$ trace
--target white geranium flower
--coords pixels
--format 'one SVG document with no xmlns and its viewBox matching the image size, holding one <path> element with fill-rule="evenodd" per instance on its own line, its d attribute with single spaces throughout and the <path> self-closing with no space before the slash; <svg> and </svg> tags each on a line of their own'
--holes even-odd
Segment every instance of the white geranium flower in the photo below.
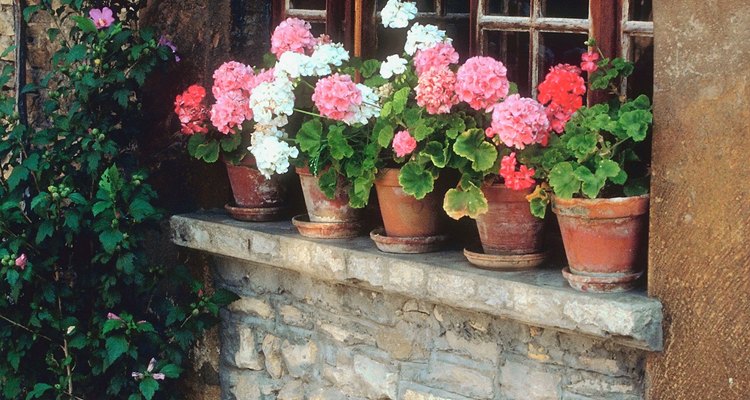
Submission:
<svg viewBox="0 0 750 400">
<path fill-rule="evenodd" d="M 393 76 L 403 74 L 406 70 L 407 60 L 402 58 L 397 55 L 391 55 L 386 58 L 386 61 L 381 64 L 380 71 L 380 75 L 385 79 L 389 79 Z"/>
<path fill-rule="evenodd" d="M 288 51 L 281 55 L 274 68 L 274 76 L 277 78 L 282 78 L 286 77 L 294 79 L 304 76 L 313 76 L 314 72 L 314 66 L 311 57 L 304 54 Z"/>
<path fill-rule="evenodd" d="M 404 2 L 397 0 L 389 0 L 382 10 L 381 13 L 382 24 L 386 27 L 395 28 L 403 28 L 407 27 L 409 22 L 416 17 L 418 10 L 415 2 Z"/>
<path fill-rule="evenodd" d="M 332 72 L 331 65 L 338 67 L 350 59 L 349 53 L 344 49 L 342 44 L 338 43 L 317 44 L 310 59 L 311 71 L 314 76 L 323 76 L 330 75 Z"/>
<path fill-rule="evenodd" d="M 352 118 L 345 120 L 344 122 L 349 125 L 359 123 L 363 125 L 367 124 L 369 119 L 378 116 L 381 110 L 379 106 L 379 97 L 371 88 L 362 84 L 356 84 L 362 95 L 362 103 L 355 112 Z"/>
<path fill-rule="evenodd" d="M 452 43 L 452 39 L 446 37 L 446 32 L 433 25 L 422 25 L 418 23 L 415 23 L 408 32 L 404 49 L 408 55 L 413 56 L 417 51 L 432 47 L 439 43 Z"/>
<path fill-rule="evenodd" d="M 294 88 L 293 84 L 288 78 L 278 78 L 271 82 L 266 82 L 262 83 L 255 88 L 252 93 L 249 100 L 249 105 L 253 112 L 253 119 L 257 124 L 279 126 L 278 116 L 289 116 L 293 114 L 295 98 L 293 90 Z"/>
<path fill-rule="evenodd" d="M 256 131 L 252 137 L 252 145 L 247 149 L 252 153 L 255 158 L 257 167 L 262 174 L 268 179 L 274 174 L 281 174 L 287 172 L 290 166 L 289 159 L 298 157 L 299 153 L 297 148 L 289 145 L 285 140 L 287 133 L 273 128 L 265 132 Z"/>
</svg>

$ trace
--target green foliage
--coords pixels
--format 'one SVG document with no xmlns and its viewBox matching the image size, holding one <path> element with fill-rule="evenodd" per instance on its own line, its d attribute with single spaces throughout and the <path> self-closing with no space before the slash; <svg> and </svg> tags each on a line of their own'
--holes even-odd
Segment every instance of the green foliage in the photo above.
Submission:
<svg viewBox="0 0 750 400">
<path fill-rule="evenodd" d="M 149 263 L 142 245 L 161 217 L 154 204 L 157 195 L 147 182 L 147 172 L 139 168 L 134 136 L 142 119 L 140 103 L 141 89 L 150 73 L 172 57 L 170 49 L 158 45 L 151 30 L 132 31 L 119 22 L 98 31 L 80 8 L 82 1 L 62 0 L 53 4 L 45 1 L 23 11 L 27 19 L 35 12 L 45 12 L 63 29 L 50 29 L 49 36 L 59 47 L 51 59 L 50 71 L 38 85 L 29 84 L 23 91 L 37 92 L 44 120 L 28 125 L 21 122 L 14 110 L 15 99 L 0 94 L 0 294 L 0 391 L 5 399 L 178 399 L 176 382 L 195 337 L 217 320 L 218 309 L 236 298 L 224 291 L 208 297 L 184 267 L 166 269 Z M 4 68 L 0 82 L 8 82 L 11 70 Z M 158 360 L 155 371 L 147 370 L 151 358 Z M 163 373 L 167 380 L 153 380 L 153 373 Z M 135 371 L 145 376 L 140 380 L 132 378 Z M 204 156 L 211 158 L 213 152 L 204 149 Z M 195 142 L 195 150 L 204 144 Z"/>
</svg>

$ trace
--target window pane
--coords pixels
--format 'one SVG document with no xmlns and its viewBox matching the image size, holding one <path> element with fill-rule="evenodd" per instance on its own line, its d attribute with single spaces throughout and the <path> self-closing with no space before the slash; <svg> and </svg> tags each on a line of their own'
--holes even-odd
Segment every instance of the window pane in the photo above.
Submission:
<svg viewBox="0 0 750 400">
<path fill-rule="evenodd" d="M 653 37 L 633 37 L 631 40 L 631 51 L 629 56 L 631 61 L 635 64 L 635 68 L 634 72 L 628 79 L 628 84 L 627 93 L 629 97 L 635 97 L 641 94 L 645 94 L 652 98 L 653 92 Z"/>
<path fill-rule="evenodd" d="M 652 0 L 631 0 L 629 4 L 630 4 L 630 20 L 639 21 L 653 21 L 652 8 Z"/>
<path fill-rule="evenodd" d="M 587 39 L 587 35 L 583 34 L 542 33 L 540 36 L 539 57 L 540 57 L 539 81 L 542 81 L 551 67 L 561 63 L 567 63 L 575 66 L 579 66 L 581 61 L 581 55 L 587 50 L 584 43 Z"/>
<path fill-rule="evenodd" d="M 518 16 L 523 16 L 530 17 L 530 11 L 531 9 L 530 0 L 485 0 L 487 5 L 486 14 L 491 15 Z"/>
<path fill-rule="evenodd" d="M 299 9 L 320 10 L 326 10 L 326 0 L 290 0 L 290 9 Z"/>
<path fill-rule="evenodd" d="M 531 95 L 530 85 L 529 46 L 529 32 L 484 31 L 487 50 L 486 55 L 493 57 L 504 63 L 508 71 L 508 79 L 517 84 L 519 88 L 519 92 L 522 96 L 527 97 Z"/>
<path fill-rule="evenodd" d="M 311 31 L 316 37 L 322 34 L 325 34 L 326 30 L 326 28 L 325 23 L 320 23 L 312 22 L 311 25 L 312 28 Z"/>
<path fill-rule="evenodd" d="M 435 4 L 435 0 L 416 0 L 417 8 L 419 13 L 436 12 Z M 377 0 L 377 12 L 381 11 L 388 1 L 389 0 Z M 413 2 L 415 0 L 409 0 Z"/>
<path fill-rule="evenodd" d="M 466 0 L 445 0 L 445 9 L 447 13 L 470 13 L 470 2 Z"/>
<path fill-rule="evenodd" d="M 542 15 L 546 17 L 570 18 L 588 19 L 589 5 L 588 0 L 543 0 L 543 6 Z"/>
</svg>

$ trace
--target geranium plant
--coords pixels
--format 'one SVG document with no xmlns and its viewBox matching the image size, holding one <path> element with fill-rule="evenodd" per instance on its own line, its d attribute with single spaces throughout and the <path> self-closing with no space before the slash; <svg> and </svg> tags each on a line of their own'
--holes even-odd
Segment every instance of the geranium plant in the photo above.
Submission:
<svg viewBox="0 0 750 400">
<path fill-rule="evenodd" d="M 622 95 L 619 88 L 620 78 L 628 76 L 633 72 L 633 65 L 620 58 L 610 59 L 604 56 L 591 38 L 586 43 L 592 50 L 582 55 L 581 69 L 566 65 L 554 67 L 539 88 L 539 100 L 546 104 L 553 131 L 561 134 L 559 138 L 553 135 L 547 148 L 541 154 L 528 158 L 528 163 L 536 167 L 536 178 L 542 181 L 530 198 L 532 214 L 543 217 L 552 194 L 564 198 L 591 198 L 641 195 L 648 192 L 648 170 L 636 152 L 635 146 L 646 139 L 653 119 L 651 102 L 645 94 L 630 100 Z M 606 90 L 610 97 L 609 102 L 581 107 L 586 87 L 583 79 L 580 75 L 581 70 L 588 71 L 588 90 Z"/>
</svg>

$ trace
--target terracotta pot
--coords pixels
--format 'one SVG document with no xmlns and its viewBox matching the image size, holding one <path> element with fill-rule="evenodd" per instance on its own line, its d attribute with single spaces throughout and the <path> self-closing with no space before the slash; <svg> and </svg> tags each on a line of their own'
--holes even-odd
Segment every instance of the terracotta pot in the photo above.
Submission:
<svg viewBox="0 0 750 400">
<path fill-rule="evenodd" d="M 360 221 L 362 213 L 360 209 L 355 209 L 349 206 L 348 187 L 345 181 L 342 178 L 339 182 L 333 199 L 329 199 L 319 188 L 319 178 L 311 174 L 308 168 L 297 168 L 296 170 L 299 176 L 305 202 L 310 222 L 323 222 L 327 223 Z"/>
<path fill-rule="evenodd" d="M 534 217 L 531 213 L 526 197 L 533 189 L 517 191 L 508 188 L 502 184 L 483 185 L 482 190 L 488 202 L 488 212 L 479 216 L 476 221 L 483 250 L 485 254 L 502 255 L 519 255 L 536 254 L 542 252 L 544 239 L 543 234 L 545 220 Z"/>
<path fill-rule="evenodd" d="M 385 230 L 385 234 L 389 237 L 427 237 L 440 235 L 443 221 L 442 201 L 445 190 L 436 185 L 436 189 L 421 200 L 417 200 L 412 196 L 404 192 L 398 180 L 400 169 L 386 168 L 381 170 L 375 182 L 376 190 Z"/>
<path fill-rule="evenodd" d="M 619 291 L 629 289 L 641 273 L 642 265 L 645 261 L 649 202 L 649 195 L 606 199 L 564 199 L 552 197 L 552 210 L 557 216 L 571 274 L 595 279 L 576 280 L 581 284 L 591 285 L 577 288 L 588 291 Z M 597 287 L 596 284 L 606 284 L 606 287 Z"/>
<path fill-rule="evenodd" d="M 277 175 L 273 175 L 270 179 L 266 179 L 255 167 L 255 163 L 253 157 L 246 157 L 237 165 L 233 165 L 229 163 L 225 163 L 236 206 L 243 208 L 264 208 L 279 207 L 283 205 L 286 193 Z"/>
</svg>

